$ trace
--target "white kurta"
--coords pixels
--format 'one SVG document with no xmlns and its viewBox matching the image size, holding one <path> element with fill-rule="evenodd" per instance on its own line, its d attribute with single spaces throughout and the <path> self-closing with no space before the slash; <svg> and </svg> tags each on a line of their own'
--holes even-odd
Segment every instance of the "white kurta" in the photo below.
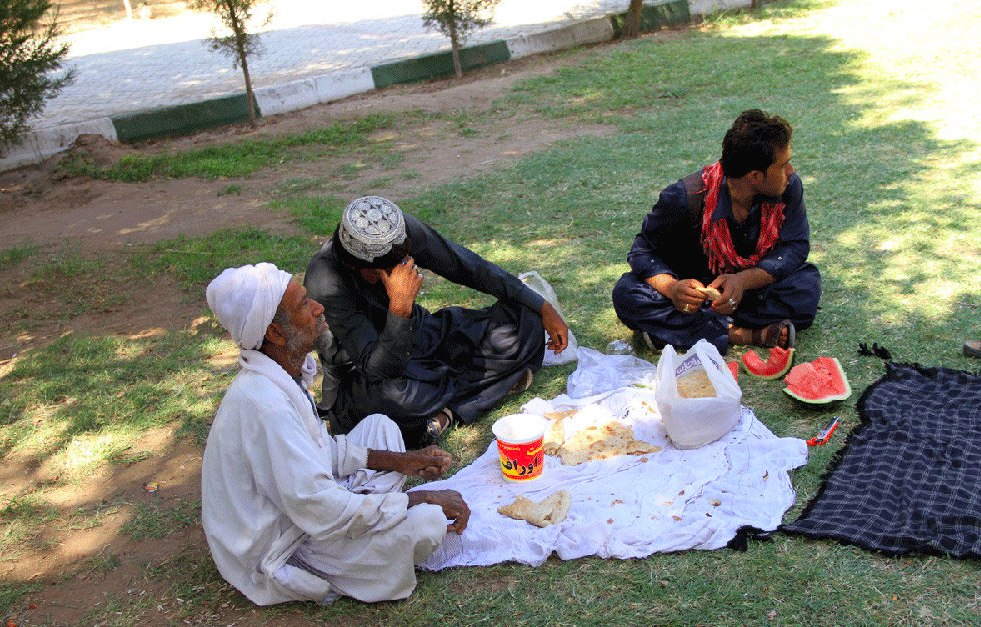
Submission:
<svg viewBox="0 0 981 627">
<path fill-rule="evenodd" d="M 382 415 L 368 421 L 357 435 L 331 437 L 314 413 L 309 397 L 280 366 L 260 352 L 244 350 L 240 358 L 243 368 L 225 394 L 209 434 L 202 465 L 202 524 L 215 562 L 222 576 L 255 603 L 264 605 L 296 600 L 332 601 L 339 593 L 370 601 L 406 597 L 415 587 L 413 563 L 429 556 L 445 535 L 447 520 L 438 506 L 420 505 L 408 510 L 408 497 L 400 491 L 405 477 L 396 473 L 366 473 L 367 448 L 402 446 L 396 425 Z M 308 562 L 327 575 L 326 579 L 285 562 L 302 546 Z"/>
</svg>

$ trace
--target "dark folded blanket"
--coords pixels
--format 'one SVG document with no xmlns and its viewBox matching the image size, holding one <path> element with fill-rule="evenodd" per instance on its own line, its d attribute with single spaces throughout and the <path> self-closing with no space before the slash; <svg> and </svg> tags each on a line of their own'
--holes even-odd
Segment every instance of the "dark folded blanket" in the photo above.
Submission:
<svg viewBox="0 0 981 627">
<path fill-rule="evenodd" d="M 853 430 L 822 487 L 798 520 L 780 528 L 785 532 L 819 538 L 832 538 L 866 548 L 896 554 L 919 552 L 965 557 L 981 557 L 981 376 L 962 371 L 887 363 L 884 377 L 867 388 L 857 403 L 861 424 Z"/>
</svg>

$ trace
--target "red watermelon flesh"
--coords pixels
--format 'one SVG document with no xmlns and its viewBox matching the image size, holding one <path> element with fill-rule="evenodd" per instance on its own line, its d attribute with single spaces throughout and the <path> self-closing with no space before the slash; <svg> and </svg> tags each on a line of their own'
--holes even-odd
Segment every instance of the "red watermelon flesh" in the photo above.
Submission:
<svg viewBox="0 0 981 627">
<path fill-rule="evenodd" d="M 851 394 L 851 389 L 848 383 L 844 372 L 837 359 L 828 357 L 820 357 L 812 362 L 799 364 L 793 367 L 784 379 L 786 385 L 784 392 L 796 399 L 806 403 L 818 404 L 847 399 Z"/>
<path fill-rule="evenodd" d="M 734 379 L 738 382 L 739 362 L 727 362 L 727 365 Z"/>
<path fill-rule="evenodd" d="M 749 374 L 766 380 L 778 378 L 788 371 L 793 361 L 794 348 L 786 349 L 778 347 L 772 347 L 768 358 L 764 363 L 753 349 L 742 356 L 741 363 Z"/>
</svg>

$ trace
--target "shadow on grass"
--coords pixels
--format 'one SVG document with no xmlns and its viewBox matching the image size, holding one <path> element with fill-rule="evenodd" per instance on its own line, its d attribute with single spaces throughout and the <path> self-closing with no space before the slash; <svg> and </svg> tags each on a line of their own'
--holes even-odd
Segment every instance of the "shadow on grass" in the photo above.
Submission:
<svg viewBox="0 0 981 627">
<path fill-rule="evenodd" d="M 82 456 L 86 458 L 111 460 L 138 441 L 140 434 L 150 428 L 176 424 L 180 435 L 192 435 L 202 444 L 215 402 L 225 380 L 207 360 L 219 349 L 216 335 L 199 336 L 192 332 L 173 332 L 162 337 L 131 339 L 118 337 L 65 336 L 46 347 L 31 351 L 18 360 L 11 371 L 0 380 L 0 392 L 5 400 L 0 409 L 0 422 L 5 432 L 0 448 L 0 457 L 19 447 L 29 445 L 37 464 L 54 455 L 71 454 L 68 448 L 83 436 L 96 439 Z"/>
</svg>

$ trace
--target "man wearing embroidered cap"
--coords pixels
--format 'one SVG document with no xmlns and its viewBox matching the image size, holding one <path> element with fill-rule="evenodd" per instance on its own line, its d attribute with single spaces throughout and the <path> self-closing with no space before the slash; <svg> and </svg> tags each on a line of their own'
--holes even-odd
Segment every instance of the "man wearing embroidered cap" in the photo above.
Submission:
<svg viewBox="0 0 981 627">
<path fill-rule="evenodd" d="M 740 114 L 724 138 L 720 161 L 665 188 L 641 228 L 628 255 L 631 271 L 624 274 L 613 289 L 613 305 L 622 323 L 641 333 L 653 349 L 669 344 L 685 349 L 706 338 L 724 355 L 730 344 L 791 347 L 797 332 L 813 324 L 821 291 L 819 269 L 806 261 L 809 250 L 809 230 L 801 181 L 790 164 L 792 128 L 784 119 L 753 109 Z"/>
<path fill-rule="evenodd" d="M 214 561 L 223 577 L 255 603 L 264 605 L 302 599 L 328 603 L 343 595 L 369 602 L 406 598 L 415 587 L 414 565 L 428 557 L 440 544 L 448 530 L 463 533 L 470 513 L 459 494 L 452 491 L 400 491 L 408 474 L 434 480 L 443 474 L 452 462 L 449 454 L 435 447 L 407 453 L 397 425 L 383 415 L 369 416 L 346 436 L 331 437 L 318 415 L 308 390 L 317 366 L 310 353 L 315 345 L 332 342 L 319 304 L 307 297 L 305 288 L 270 263 L 224 270 L 207 288 L 208 305 L 241 349 L 239 361 L 241 368 L 222 400 L 209 434 L 202 463 L 202 523 Z"/>
<path fill-rule="evenodd" d="M 329 367 L 320 408 L 328 412 L 333 432 L 346 433 L 366 415 L 383 412 L 398 423 L 407 441 L 432 441 L 454 420 L 470 424 L 511 391 L 527 389 L 533 372 L 541 367 L 547 335 L 549 348 L 558 353 L 568 345 L 568 327 L 553 307 L 516 277 L 464 247 L 447 240 L 425 223 L 403 212 L 391 201 L 378 197 L 365 197 L 349 203 L 333 236 L 309 262 L 304 282 L 311 297 L 324 306 L 325 316 L 337 340 L 336 353 L 321 352 L 321 358 Z M 415 302 L 421 285 L 421 267 L 456 283 L 475 289 L 498 299 L 491 307 L 478 310 L 450 307 L 431 313 Z"/>
</svg>

